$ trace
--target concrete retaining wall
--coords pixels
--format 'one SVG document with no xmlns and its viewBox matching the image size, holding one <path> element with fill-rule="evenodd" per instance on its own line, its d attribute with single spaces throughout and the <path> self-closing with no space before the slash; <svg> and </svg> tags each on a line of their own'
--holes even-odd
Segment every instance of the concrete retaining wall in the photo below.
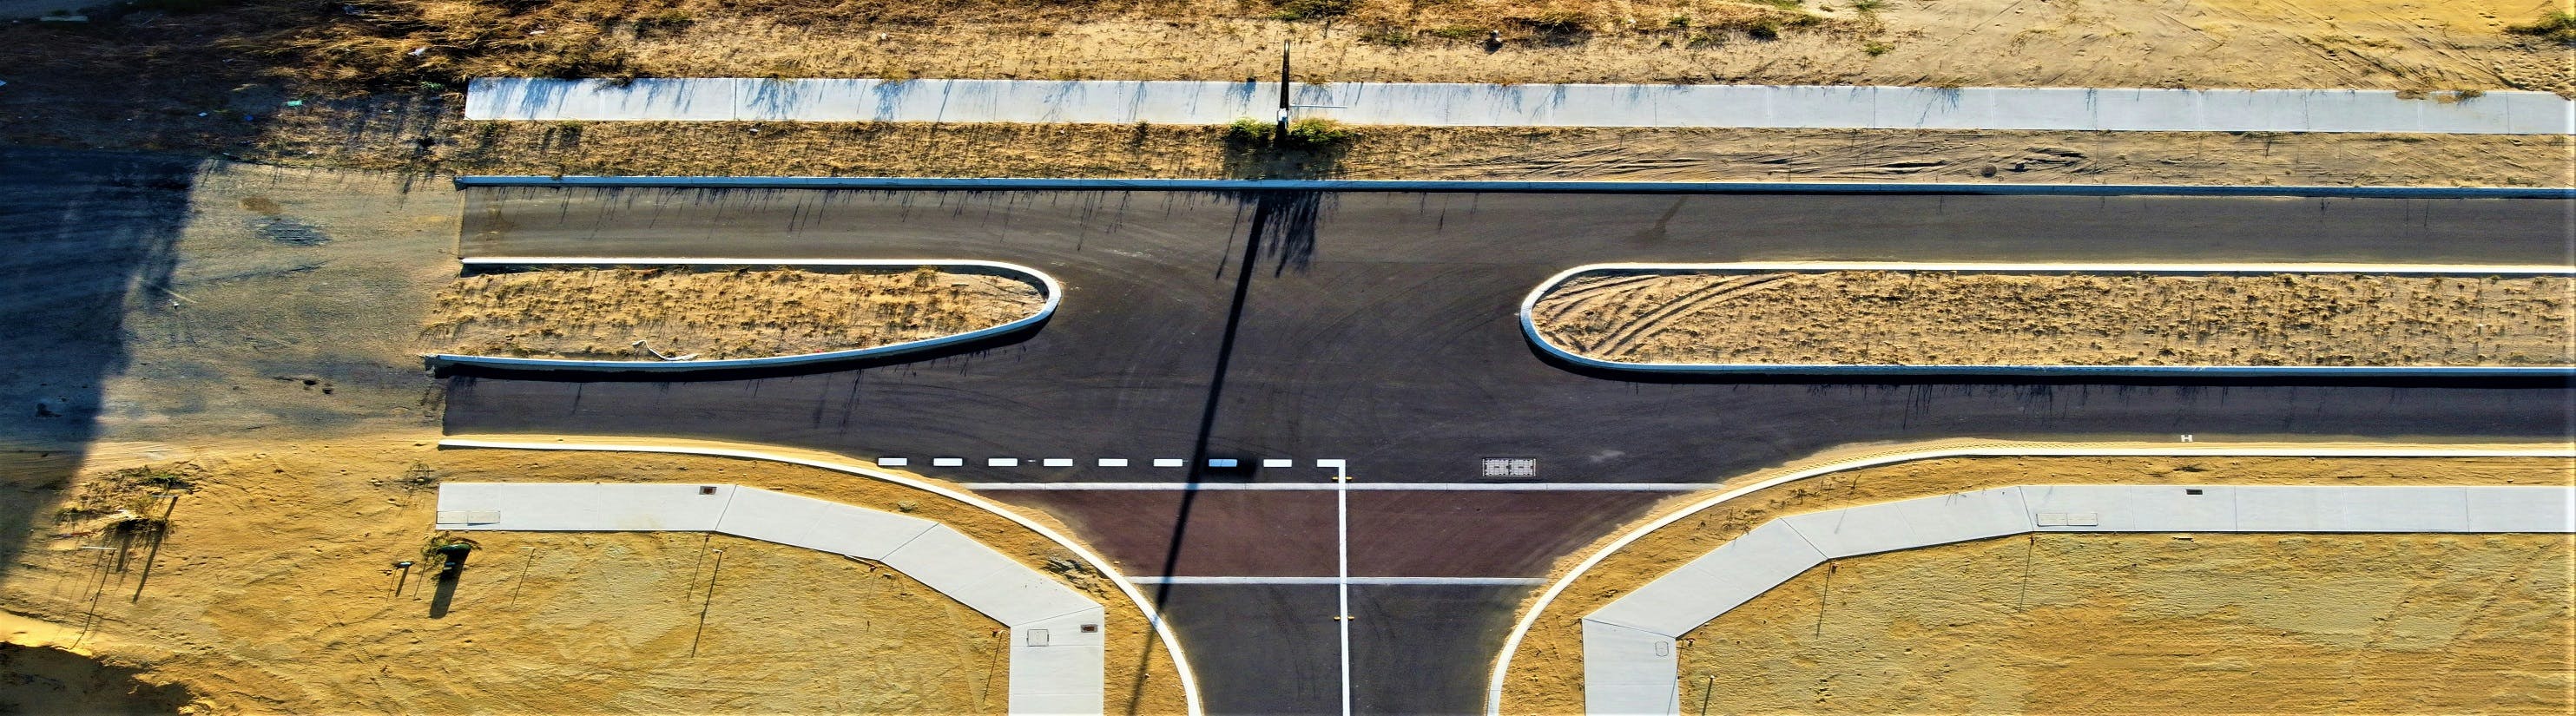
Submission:
<svg viewBox="0 0 2576 716">
<path fill-rule="evenodd" d="M 1017 274 L 1037 283 L 1045 297 L 1039 309 L 1030 316 L 993 327 L 951 335 L 861 349 L 756 358 L 674 361 L 550 359 L 432 353 L 423 357 L 432 366 L 455 365 L 522 370 L 637 371 L 661 372 L 776 367 L 899 355 L 992 338 L 1030 329 L 1051 317 L 1064 294 L 1060 283 L 1041 271 L 1021 265 L 982 260 L 750 259 L 615 258 L 597 257 L 557 258 L 488 257 L 461 259 L 467 267 L 532 266 L 568 267 L 655 266 L 746 266 L 835 267 L 916 266 L 986 268 Z"/>
<path fill-rule="evenodd" d="M 1328 83 L 1294 87 L 1295 113 L 1363 125 L 1677 127 L 2058 130 L 2084 131 L 2377 132 L 2472 134 L 2562 134 L 2576 132 L 2576 104 L 2546 92 L 2490 92 L 2481 96 L 2405 99 L 2385 90 L 2215 90 L 2054 88 L 1943 88 L 1864 86 Z M 474 120 L 940 122 L 1223 124 L 1246 117 L 1269 121 L 1277 110 L 1278 84 L 1267 82 L 805 79 L 688 78 L 627 81 L 485 78 L 470 82 L 465 114 Z"/>
<path fill-rule="evenodd" d="M 1800 514 L 1774 519 L 1583 617 L 1588 714 L 1675 714 L 1679 688 L 1675 660 L 1647 658 L 1672 653 L 1675 639 L 1827 559 L 1877 553 L 2033 532 L 2081 532 L 2358 533 L 2479 532 L 2576 533 L 2576 487 L 2392 486 L 2033 485 L 2018 486 Z"/>
</svg>

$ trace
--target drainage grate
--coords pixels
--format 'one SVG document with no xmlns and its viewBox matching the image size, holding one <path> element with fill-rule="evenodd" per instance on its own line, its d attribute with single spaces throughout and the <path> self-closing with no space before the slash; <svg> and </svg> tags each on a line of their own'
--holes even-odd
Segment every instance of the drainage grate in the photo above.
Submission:
<svg viewBox="0 0 2576 716">
<path fill-rule="evenodd" d="M 1482 463 L 1482 477 L 1537 477 L 1536 459 L 1532 458 L 1483 458 Z"/>
</svg>

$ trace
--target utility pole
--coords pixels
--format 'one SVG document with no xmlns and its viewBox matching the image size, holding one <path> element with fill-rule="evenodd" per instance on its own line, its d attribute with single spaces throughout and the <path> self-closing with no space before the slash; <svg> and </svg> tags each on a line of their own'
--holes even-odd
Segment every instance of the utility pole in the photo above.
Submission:
<svg viewBox="0 0 2576 716">
<path fill-rule="evenodd" d="M 1283 41 L 1280 73 L 1278 106 L 1276 114 L 1276 128 L 1273 136 L 1275 141 L 1285 140 L 1289 128 L 1291 101 L 1291 41 Z"/>
</svg>

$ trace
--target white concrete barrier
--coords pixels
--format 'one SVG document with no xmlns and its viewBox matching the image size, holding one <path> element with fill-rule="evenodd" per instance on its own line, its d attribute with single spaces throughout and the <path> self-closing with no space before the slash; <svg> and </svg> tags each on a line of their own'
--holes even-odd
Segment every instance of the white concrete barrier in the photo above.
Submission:
<svg viewBox="0 0 2576 716">
<path fill-rule="evenodd" d="M 1102 714 L 1105 710 L 1105 608 L 1087 596 L 948 527 L 929 520 L 737 485 L 651 484 L 449 483 L 440 485 L 436 528 L 444 530 L 566 531 L 708 531 L 879 561 L 1011 628 L 1008 707 L 1012 714 Z"/>
<path fill-rule="evenodd" d="M 2379 533 L 2576 532 L 2576 487 L 2412 486 L 2031 485 L 2001 488 L 1792 515 L 1772 520 L 1583 617 L 1587 714 L 1677 714 L 1678 692 L 1677 658 L 1649 658 L 1640 649 L 1669 657 L 1671 641 L 1827 559 L 1916 548 L 2040 531 L 2061 532 Z"/>
<path fill-rule="evenodd" d="M 2501 91 L 2472 96 L 2450 93 L 2408 99 L 2393 91 L 2328 89 L 1939 88 L 1879 86 L 1326 83 L 1295 86 L 1296 113 L 1363 125 L 2062 130 L 2079 131 L 2372 132 L 2474 134 L 2576 134 L 2576 104 L 2547 92 Z M 1267 120 L 1276 112 L 1276 82 L 807 79 L 718 78 L 609 80 L 482 78 L 470 82 L 465 115 L 473 120 L 939 122 L 1224 124 L 1245 117 Z"/>
</svg>

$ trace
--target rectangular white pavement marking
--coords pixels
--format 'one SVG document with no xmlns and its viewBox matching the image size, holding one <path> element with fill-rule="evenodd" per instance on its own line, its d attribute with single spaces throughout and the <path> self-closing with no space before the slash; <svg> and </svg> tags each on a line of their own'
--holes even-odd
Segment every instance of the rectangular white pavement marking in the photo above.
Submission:
<svg viewBox="0 0 2576 716">
<path fill-rule="evenodd" d="M 1326 83 L 1295 86 L 1299 113 L 1363 125 L 1823 128 L 2157 131 L 2381 132 L 2475 134 L 2562 134 L 2576 131 L 2576 104 L 2547 92 L 2505 91 L 2408 99 L 2393 91 L 2324 89 L 1944 88 L 1870 86 Z M 975 122 L 1210 125 L 1273 116 L 1279 86 L 1266 82 L 805 79 L 768 80 L 735 78 L 604 80 L 484 78 L 470 82 L 465 116 L 472 120 L 930 122 Z"/>
</svg>

